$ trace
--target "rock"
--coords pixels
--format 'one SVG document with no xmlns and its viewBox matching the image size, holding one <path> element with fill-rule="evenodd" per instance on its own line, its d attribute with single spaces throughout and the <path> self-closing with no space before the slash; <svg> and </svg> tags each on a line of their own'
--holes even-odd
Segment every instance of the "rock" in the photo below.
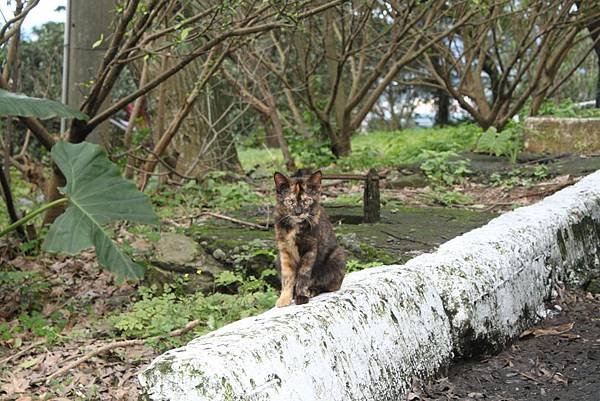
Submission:
<svg viewBox="0 0 600 401">
<path fill-rule="evenodd" d="M 198 247 L 194 240 L 180 234 L 167 233 L 162 235 L 156 246 L 156 258 L 150 261 L 151 266 L 147 269 L 145 279 L 148 283 L 161 285 L 177 282 L 179 277 L 185 275 L 184 291 L 190 293 L 199 291 L 207 293 L 214 289 L 214 280 L 220 273 L 226 271 L 226 267 Z"/>
<path fill-rule="evenodd" d="M 525 122 L 526 130 L 524 130 L 524 146 L 527 151 L 541 153 L 569 153 L 592 154 L 597 153 L 600 149 L 600 119 L 596 118 L 582 118 L 548 117 L 545 116 L 541 117 L 526 117 Z"/>
<path fill-rule="evenodd" d="M 426 186 L 430 183 L 427 178 L 424 174 L 420 173 L 414 173 L 416 174 L 404 175 L 400 175 L 396 177 L 387 179 L 384 184 L 385 188 L 396 189 L 401 189 L 406 187 L 421 188 Z"/>
<path fill-rule="evenodd" d="M 219 248 L 218 248 L 214 250 L 212 255 L 215 259 L 223 261 L 225 260 L 227 256 L 224 251 Z"/>
<path fill-rule="evenodd" d="M 360 245 L 360 241 L 358 238 L 356 233 L 347 233 L 349 234 L 338 235 L 337 239 L 340 245 L 347 251 L 354 254 L 361 254 L 362 251 Z"/>
<path fill-rule="evenodd" d="M 181 234 L 171 233 L 164 233 L 156 245 L 156 259 L 161 262 L 168 264 L 184 265 L 194 261 L 198 254 L 198 248 L 196 242 L 192 239 Z"/>
<path fill-rule="evenodd" d="M 149 252 L 152 248 L 152 244 L 147 241 L 143 239 L 138 239 L 136 240 L 129 245 L 138 252 L 141 253 Z"/>
</svg>

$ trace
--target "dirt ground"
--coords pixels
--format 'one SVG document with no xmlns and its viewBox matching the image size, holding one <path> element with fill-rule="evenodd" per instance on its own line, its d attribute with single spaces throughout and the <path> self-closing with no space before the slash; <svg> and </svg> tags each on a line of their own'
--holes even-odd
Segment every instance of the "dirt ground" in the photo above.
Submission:
<svg viewBox="0 0 600 401">
<path fill-rule="evenodd" d="M 515 341 L 512 346 L 495 356 L 483 356 L 477 360 L 460 362 L 451 368 L 446 377 L 425 385 L 416 382 L 407 400 L 414 401 L 477 400 L 481 399 L 495 401 L 600 401 L 600 295 L 593 296 L 589 293 L 577 292 L 565 295 L 558 309 L 553 305 L 547 305 L 555 312 L 554 316 L 541 322 L 535 327 L 524 332 L 519 340 Z"/>
</svg>

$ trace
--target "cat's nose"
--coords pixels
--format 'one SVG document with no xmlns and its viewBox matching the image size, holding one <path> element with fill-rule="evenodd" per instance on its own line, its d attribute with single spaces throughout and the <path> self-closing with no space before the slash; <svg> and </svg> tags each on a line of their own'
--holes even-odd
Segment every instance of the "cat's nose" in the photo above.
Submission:
<svg viewBox="0 0 600 401">
<path fill-rule="evenodd" d="M 295 207 L 293 210 L 294 214 L 299 215 L 303 213 L 303 211 L 301 207 Z"/>
</svg>

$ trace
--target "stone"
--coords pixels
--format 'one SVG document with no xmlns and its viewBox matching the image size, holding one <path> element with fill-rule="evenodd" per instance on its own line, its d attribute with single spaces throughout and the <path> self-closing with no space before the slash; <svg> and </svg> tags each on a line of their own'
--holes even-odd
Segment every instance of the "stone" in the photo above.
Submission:
<svg viewBox="0 0 600 401">
<path fill-rule="evenodd" d="M 600 118 L 575 118 L 553 117 L 526 117 L 525 122 L 526 130 L 524 130 L 524 146 L 526 151 L 538 153 L 563 153 L 594 154 L 600 152 Z"/>
<path fill-rule="evenodd" d="M 214 280 L 220 273 L 228 270 L 224 266 L 200 248 L 199 248 L 194 240 L 181 234 L 171 233 L 164 233 L 156 245 L 156 257 L 150 263 L 145 275 L 145 280 L 150 284 L 162 285 L 177 282 L 179 277 L 185 274 L 184 291 L 188 293 L 201 292 L 208 293 L 214 289 Z"/>
<path fill-rule="evenodd" d="M 194 260 L 198 254 L 198 248 L 196 242 L 192 239 L 181 234 L 171 233 L 163 233 L 156 245 L 156 259 L 161 262 L 169 264 L 177 264 L 184 265 L 194 261 Z"/>
<path fill-rule="evenodd" d="M 220 260 L 222 261 L 226 259 L 227 256 L 223 250 L 219 248 L 218 248 L 214 250 L 212 255 L 215 259 Z"/>
</svg>

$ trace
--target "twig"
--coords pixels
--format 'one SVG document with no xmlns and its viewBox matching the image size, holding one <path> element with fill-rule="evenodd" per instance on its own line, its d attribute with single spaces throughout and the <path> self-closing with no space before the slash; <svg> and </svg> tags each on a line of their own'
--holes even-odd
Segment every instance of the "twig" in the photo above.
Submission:
<svg viewBox="0 0 600 401">
<path fill-rule="evenodd" d="M 398 240 L 403 240 L 428 246 L 436 247 L 438 244 L 431 243 L 415 239 L 407 236 L 403 236 L 391 233 L 384 230 L 380 231 Z"/>
<path fill-rule="evenodd" d="M 143 150 L 153 155 L 159 163 L 160 163 L 172 173 L 178 176 L 183 179 L 190 180 L 194 180 L 197 178 L 191 176 L 180 173 L 160 157 L 157 153 L 150 149 L 145 147 L 142 147 Z"/>
<path fill-rule="evenodd" d="M 542 383 L 543 382 L 537 379 L 531 375 L 525 372 L 518 372 L 519 374 L 527 379 L 534 381 L 538 383 Z"/>
<path fill-rule="evenodd" d="M 31 344 L 25 348 L 20 351 L 1 360 L 0 361 L 0 365 L 4 365 L 12 360 L 17 358 L 23 355 L 32 349 L 40 345 L 45 343 L 45 340 L 41 340 Z"/>
<path fill-rule="evenodd" d="M 188 323 L 183 327 L 172 331 L 166 335 L 160 335 L 142 339 L 128 340 L 124 340 L 112 342 L 99 347 L 85 354 L 74 361 L 68 364 L 49 375 L 32 381 L 32 384 L 36 384 L 42 382 L 48 382 L 62 375 L 71 369 L 72 369 L 89 359 L 101 353 L 117 348 L 139 345 L 144 345 L 148 340 L 159 339 L 167 337 L 177 337 L 190 331 L 202 323 L 202 320 L 197 319 Z"/>
<path fill-rule="evenodd" d="M 540 196 L 545 196 L 552 193 L 556 192 L 566 187 L 570 186 L 574 184 L 574 181 L 570 180 L 570 181 L 546 189 L 541 191 L 523 194 L 516 197 L 517 199 L 522 198 Z"/>
<path fill-rule="evenodd" d="M 212 212 L 203 212 L 199 215 L 201 216 L 205 215 L 235 223 L 241 225 L 247 226 L 253 228 L 267 231 L 270 229 L 266 226 L 263 226 L 258 224 L 242 220 Z"/>
</svg>

